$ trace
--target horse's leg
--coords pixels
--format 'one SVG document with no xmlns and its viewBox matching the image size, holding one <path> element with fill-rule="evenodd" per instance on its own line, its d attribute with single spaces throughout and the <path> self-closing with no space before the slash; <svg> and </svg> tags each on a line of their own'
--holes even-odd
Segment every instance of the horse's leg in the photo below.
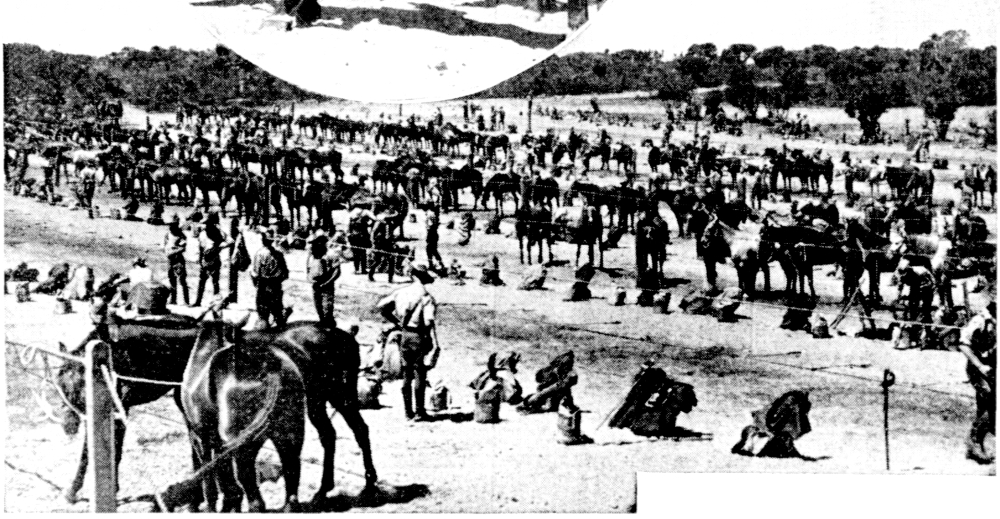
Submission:
<svg viewBox="0 0 1000 519">
<path fill-rule="evenodd" d="M 289 406 L 289 410 L 299 411 L 294 413 L 287 413 L 280 422 L 286 427 L 292 428 L 284 434 L 271 435 L 271 440 L 277 451 L 281 462 L 286 496 L 285 504 L 281 512 L 295 512 L 298 508 L 298 493 L 301 471 L 301 455 L 305 431 L 304 418 L 300 408 Z"/>
<path fill-rule="evenodd" d="M 72 504 L 78 501 L 77 495 L 83 484 L 87 471 L 89 459 L 87 435 L 85 433 L 82 451 L 78 468 L 73 480 L 70 485 L 65 494 L 66 500 Z"/>
<path fill-rule="evenodd" d="M 337 410 L 354 434 L 357 443 L 361 451 L 365 468 L 365 479 L 366 485 L 365 490 L 373 490 L 378 480 L 377 473 L 373 462 L 369 437 L 369 429 L 362 416 L 359 408 L 356 403 L 340 405 Z"/>
<path fill-rule="evenodd" d="M 235 457 L 236 473 L 239 483 L 248 501 L 248 513 L 261 513 L 267 510 L 257 482 L 256 462 L 256 456 L 263 444 L 264 440 L 258 440 L 244 445 Z M 233 500 L 227 491 L 224 499 L 223 512 L 238 511 L 242 500 Z"/>
<path fill-rule="evenodd" d="M 325 499 L 328 492 L 334 488 L 334 459 L 336 443 L 336 433 L 329 416 L 326 413 L 326 401 L 316 397 L 307 399 L 307 413 L 310 421 L 316 430 L 323 449 L 323 472 L 320 485 L 312 501 L 315 504 L 319 504 Z"/>
<path fill-rule="evenodd" d="M 525 263 L 524 256 L 524 238 L 519 235 L 518 238 L 520 263 L 523 264 Z M 531 243 L 529 239 L 528 244 L 528 263 L 530 266 L 531 258 L 531 251 L 530 247 Z"/>
</svg>

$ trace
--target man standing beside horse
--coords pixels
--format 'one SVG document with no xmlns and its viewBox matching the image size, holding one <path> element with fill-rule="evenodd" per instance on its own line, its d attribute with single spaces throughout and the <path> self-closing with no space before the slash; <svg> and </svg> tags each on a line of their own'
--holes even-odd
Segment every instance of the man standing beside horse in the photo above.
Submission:
<svg viewBox="0 0 1000 519">
<path fill-rule="evenodd" d="M 340 254 L 336 251 L 331 251 L 328 247 L 328 237 L 321 232 L 309 237 L 310 251 L 310 256 L 307 263 L 307 275 L 312 284 L 314 304 L 320 323 L 332 328 L 336 326 L 336 322 L 334 314 L 335 292 L 335 282 L 341 275 Z"/>
<path fill-rule="evenodd" d="M 286 318 L 283 302 L 283 292 L 282 283 L 290 276 L 283 254 L 274 247 L 275 234 L 270 228 L 261 234 L 262 247 L 255 255 L 252 261 L 250 272 L 252 281 L 257 290 L 256 307 L 259 318 L 266 326 L 272 315 L 278 327 L 284 327 Z"/>
</svg>

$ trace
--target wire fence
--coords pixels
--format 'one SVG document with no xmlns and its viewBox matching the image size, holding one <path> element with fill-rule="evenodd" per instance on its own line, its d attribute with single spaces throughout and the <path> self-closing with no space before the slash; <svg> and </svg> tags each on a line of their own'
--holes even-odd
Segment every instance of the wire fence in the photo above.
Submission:
<svg viewBox="0 0 1000 519">
<path fill-rule="evenodd" d="M 134 409 L 125 417 L 119 401 L 111 399 L 119 418 L 127 425 L 132 440 L 126 442 L 123 456 L 120 495 L 129 496 L 119 500 L 119 504 L 152 501 L 153 486 L 162 487 L 164 474 L 176 474 L 179 467 L 173 466 L 178 448 L 187 450 L 186 429 L 181 413 L 169 400 L 161 398 L 152 404 Z M 8 406 L 13 402 L 34 410 L 26 414 L 26 421 L 12 420 L 12 426 L 30 428 L 46 422 L 62 422 L 56 411 L 70 403 L 54 381 L 55 359 L 75 363 L 78 359 L 46 349 L 41 345 L 8 340 L 8 374 L 13 370 L 27 381 L 8 394 Z M 550 326 L 576 333 L 588 334 L 652 346 L 657 353 L 668 350 L 697 352 L 700 348 L 650 337 L 597 329 L 596 324 L 563 323 L 544 317 L 532 317 L 506 311 L 504 318 L 529 324 Z M 743 351 L 738 360 L 748 367 L 763 364 L 817 378 L 836 377 L 856 380 L 875 387 L 881 382 L 880 378 L 834 368 L 807 366 L 779 360 L 785 353 L 757 354 Z M 33 470 L 30 464 L 7 459 L 7 466 L 16 471 L 32 475 L 62 494 L 66 489 L 59 483 L 65 478 L 61 466 L 49 471 Z M 840 316 L 840 312 L 760 301 L 728 300 L 751 308 L 782 311 L 797 310 L 828 316 Z M 958 331 L 962 326 L 872 316 L 870 321 L 899 326 L 919 326 L 944 332 Z M 969 395 L 940 389 L 931 384 L 901 382 L 898 386 L 906 391 L 969 400 Z M 412 254 L 370 247 L 360 249 L 365 255 L 373 253 L 408 260 Z M 337 288 L 374 297 L 386 295 L 382 290 L 340 284 Z M 111 370 L 109 384 L 117 379 L 146 383 L 164 382 L 169 388 L 177 384 L 118 374 Z M 476 313 L 477 304 L 440 301 L 441 307 Z M 554 274 L 550 268 L 545 281 L 566 284 L 578 283 L 579 279 Z M 591 280 L 589 286 L 612 291 L 623 289 L 621 283 Z M 582 368 L 606 375 L 628 377 L 632 373 L 604 370 L 597 366 Z M 645 202 L 648 198 L 609 192 L 603 196 Z M 534 271 L 528 269 L 504 271 L 506 275 L 520 279 Z M 290 282 L 306 286 L 311 283 L 296 271 Z M 336 472 L 363 479 L 364 475 L 337 467 Z M 509 253 L 505 246 L 496 251 L 477 249 L 478 254 Z M 754 319 L 753 325 L 766 330 L 774 327 Z M 303 458 L 306 465 L 321 466 L 314 458 Z M 854 248 L 867 254 L 881 249 Z M 520 183 L 508 182 L 509 187 L 521 187 Z M 643 318 L 637 309 L 636 320 Z M 197 261 L 185 260 L 190 264 L 197 265 Z"/>
</svg>

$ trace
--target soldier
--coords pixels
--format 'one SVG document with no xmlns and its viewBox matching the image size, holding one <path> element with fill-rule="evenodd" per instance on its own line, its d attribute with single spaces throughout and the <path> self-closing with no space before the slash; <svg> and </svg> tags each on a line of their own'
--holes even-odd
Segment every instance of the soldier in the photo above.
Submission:
<svg viewBox="0 0 1000 519">
<path fill-rule="evenodd" d="M 97 182 L 96 177 L 97 171 L 89 164 L 80 171 L 80 202 L 83 207 L 90 208 L 93 206 L 93 200 L 96 189 Z"/>
<path fill-rule="evenodd" d="M 433 277 L 429 274 L 426 266 L 420 263 L 411 265 L 410 270 L 412 281 L 410 285 L 396 290 L 381 300 L 377 305 L 383 317 L 401 329 L 400 352 L 402 357 L 404 378 L 403 393 L 405 411 L 407 419 L 414 421 L 424 421 L 428 418 L 425 411 L 424 392 L 426 384 L 427 371 L 435 367 L 440 352 L 435 323 L 436 301 L 424 286 L 433 282 Z"/>
<path fill-rule="evenodd" d="M 840 222 L 840 217 L 839 210 L 835 202 L 832 201 L 829 194 L 824 194 L 821 198 L 821 202 L 816 215 L 832 226 L 839 226 Z"/>
<path fill-rule="evenodd" d="M 262 248 L 256 253 L 252 261 L 250 273 L 252 281 L 257 290 L 256 303 L 257 312 L 265 327 L 269 321 L 269 317 L 273 316 L 278 327 L 284 327 L 286 317 L 282 299 L 283 295 L 282 282 L 288 278 L 288 268 L 283 254 L 274 247 L 275 233 L 269 229 L 261 233 Z"/>
<path fill-rule="evenodd" d="M 425 220 L 426 232 L 426 254 L 429 267 L 432 270 L 445 270 L 446 267 L 439 253 L 438 248 L 440 219 L 439 218 L 439 210 L 438 206 L 433 206 L 427 211 Z"/>
<path fill-rule="evenodd" d="M 221 250 L 228 239 L 224 232 L 219 228 L 219 217 L 217 213 L 210 213 L 206 219 L 205 226 L 198 237 L 200 271 L 196 299 L 194 306 L 201 306 L 203 295 L 207 281 L 211 279 L 213 287 L 213 295 L 219 295 L 219 283 L 222 262 L 221 257 Z"/>
<path fill-rule="evenodd" d="M 395 273 L 395 258 L 394 254 L 395 248 L 387 220 L 388 214 L 384 211 L 376 215 L 371 231 L 371 240 L 372 248 L 368 270 L 368 277 L 369 281 L 374 281 L 374 275 L 379 268 L 385 268 L 387 273 L 388 282 L 392 284 Z"/>
<path fill-rule="evenodd" d="M 990 295 L 991 299 L 984 310 L 971 319 L 961 332 L 959 349 L 968 360 L 966 372 L 975 391 L 976 399 L 976 418 L 969 437 L 967 457 L 981 463 L 992 463 L 996 457 L 983 452 L 983 440 L 989 432 L 995 434 L 995 419 L 996 399 L 995 395 L 996 373 L 996 351 L 997 345 L 995 288 Z"/>
<path fill-rule="evenodd" d="M 335 282 L 341 275 L 341 258 L 339 252 L 328 248 L 328 237 L 321 231 L 309 237 L 310 255 L 307 262 L 307 276 L 312 284 L 314 304 L 320 322 L 332 328 L 336 326 L 336 322 L 334 314 L 335 292 Z"/>
<path fill-rule="evenodd" d="M 651 169 L 651 172 L 655 174 L 658 173 L 658 166 L 660 162 L 661 158 L 661 151 L 659 147 L 654 144 L 651 144 L 648 156 L 648 162 Z"/>
<path fill-rule="evenodd" d="M 229 241 L 224 245 L 230 249 L 228 261 L 228 301 L 231 303 L 237 303 L 238 299 L 239 272 L 248 270 L 251 260 L 248 250 L 247 250 L 244 237 L 239 228 L 239 218 L 235 217 L 231 219 L 230 226 Z"/>
<path fill-rule="evenodd" d="M 368 272 L 367 263 L 367 255 L 372 245 L 370 230 L 374 217 L 371 211 L 361 206 L 356 206 L 350 210 L 348 229 L 348 241 L 352 248 L 352 259 L 354 267 L 354 274 L 364 274 Z"/>
<path fill-rule="evenodd" d="M 932 304 L 936 286 L 934 276 L 929 266 L 911 264 L 908 260 L 902 260 L 899 265 L 898 274 L 900 285 L 901 298 L 903 287 L 907 290 L 906 298 L 907 304 L 903 319 L 910 322 L 907 326 L 909 330 L 910 339 L 906 345 L 897 344 L 895 349 L 908 349 L 915 339 L 922 344 L 923 339 L 924 325 L 911 324 L 915 322 L 924 323 L 931 323 Z"/>
<path fill-rule="evenodd" d="M 184 305 L 190 305 L 187 281 L 186 262 L 184 256 L 187 246 L 187 238 L 180 226 L 180 218 L 175 214 L 169 224 L 168 231 L 164 238 L 164 251 L 168 260 L 168 278 L 171 291 L 170 304 L 177 304 L 177 298 L 178 284 L 182 290 Z"/>
</svg>

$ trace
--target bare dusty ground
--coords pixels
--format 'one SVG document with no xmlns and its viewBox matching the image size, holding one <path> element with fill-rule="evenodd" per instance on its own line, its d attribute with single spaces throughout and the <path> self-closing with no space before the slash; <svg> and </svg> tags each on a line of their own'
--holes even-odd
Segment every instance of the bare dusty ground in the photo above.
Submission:
<svg viewBox="0 0 1000 519">
<path fill-rule="evenodd" d="M 583 430 L 597 441 L 591 446 L 564 447 L 556 443 L 554 415 L 523 416 L 504 406 L 500 425 L 442 422 L 410 424 L 404 420 L 398 382 L 386 385 L 382 409 L 365 411 L 379 475 L 385 484 L 405 489 L 425 484 L 426 495 L 411 495 L 376 508 L 358 507 L 357 511 L 402 512 L 622 512 L 632 503 L 635 471 L 708 472 L 884 473 L 881 372 L 888 367 L 897 375 L 890 412 L 892 472 L 903 474 L 992 474 L 996 470 L 964 459 L 964 441 L 975 408 L 960 353 L 941 351 L 894 351 L 888 342 L 852 338 L 860 325 L 854 316 L 841 328 L 848 334 L 823 341 L 777 328 L 783 311 L 765 304 L 743 305 L 738 313 L 748 318 L 729 324 L 673 311 L 669 316 L 635 306 L 631 236 L 605 255 L 606 264 L 627 274 L 599 273 L 593 284 L 594 301 L 564 303 L 573 265 L 552 269 L 549 290 L 528 293 L 514 290 L 519 266 L 508 218 L 497 236 L 476 232 L 469 247 L 457 246 L 458 234 L 442 227 L 441 252 L 447 262 L 456 257 L 475 278 L 480 263 L 497 254 L 507 287 L 456 286 L 442 279 L 429 287 L 441 304 L 439 323 L 444 354 L 430 378 L 451 388 L 455 407 L 471 411 L 472 396 L 466 385 L 482 368 L 491 351 L 515 350 L 523 354 L 521 382 L 531 392 L 534 371 L 563 350 L 576 351 L 580 381 L 574 394 L 585 410 Z M 45 273 L 55 261 L 91 264 L 99 278 L 126 269 L 134 256 L 147 255 L 157 276 L 166 276 L 160 245 L 165 228 L 107 219 L 88 220 L 85 213 L 5 194 L 5 268 L 11 268 L 23 261 Z M 22 368 L 15 348 L 7 347 L 6 511 L 85 511 L 87 504 L 67 505 L 59 493 L 71 480 L 82 438 L 67 438 L 58 424 L 46 419 L 33 391 L 45 386 Z M 678 425 L 714 436 L 704 441 L 650 441 L 608 428 L 594 429 L 627 391 L 636 368 L 654 353 L 668 374 L 695 386 L 700 404 L 680 419 Z M 179 480 L 190 471 L 189 443 L 177 409 L 168 397 L 132 413 L 122 465 L 120 499 L 135 498 Z M 813 431 L 798 443 L 800 451 L 821 461 L 753 459 L 729 454 L 752 412 L 791 388 L 811 391 Z M 36 295 L 31 303 L 17 304 L 13 295 L 4 298 L 6 340 L 55 348 L 59 340 L 75 347 L 87 331 L 86 303 L 74 302 L 74 314 L 54 315 L 51 297 Z M 346 268 L 337 292 L 339 323 L 379 320 L 370 309 L 379 296 L 401 284 L 371 283 Z M 353 496 L 361 490 L 363 468 L 357 447 L 345 424 L 336 419 L 341 438 L 337 455 L 337 486 L 340 493 Z M 704 271 L 688 239 L 671 246 L 667 270 L 677 281 L 674 298 L 703 283 Z M 293 320 L 315 316 L 304 276 L 304 252 L 289 253 L 292 278 L 286 285 L 286 304 L 294 307 Z M 311 428 L 303 455 L 302 499 L 310 498 L 318 485 L 320 447 Z M 835 313 L 841 283 L 818 268 L 815 278 L 827 312 Z M 607 299 L 618 284 L 629 289 L 628 306 L 612 307 Z M 281 481 L 262 485 L 270 507 L 280 505 Z M 416 223 L 406 223 L 406 235 L 422 250 L 422 214 Z M 373 160 L 371 154 L 346 153 L 346 168 L 358 161 L 365 172 Z M 245 277 L 238 307 L 248 308 L 253 296 Z M 555 256 L 572 260 L 574 248 L 558 243 Z M 147 501 L 122 505 L 123 510 L 148 511 Z M 98 204 L 107 207 L 121 203 L 102 191 Z M 771 285 L 782 288 L 784 279 L 775 266 Z M 724 280 L 734 283 L 732 267 L 719 267 Z M 939 196 L 949 196 L 947 179 L 940 179 Z M 40 391 L 52 405 L 58 402 L 52 391 Z M 196 267 L 191 267 L 188 285 L 196 286 Z M 342 229 L 347 215 L 337 212 L 338 227 Z M 248 233 L 251 251 L 258 245 L 252 233 Z M 896 290 L 885 285 L 884 294 L 893 297 Z M 168 207 L 185 215 L 190 208 Z M 489 213 L 478 212 L 481 226 Z M 267 450 L 261 457 L 276 460 Z"/>
</svg>

